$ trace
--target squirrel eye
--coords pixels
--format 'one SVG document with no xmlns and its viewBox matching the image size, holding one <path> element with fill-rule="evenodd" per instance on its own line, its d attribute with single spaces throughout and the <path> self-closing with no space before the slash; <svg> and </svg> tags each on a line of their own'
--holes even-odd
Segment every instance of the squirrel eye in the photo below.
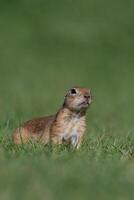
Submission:
<svg viewBox="0 0 134 200">
<path fill-rule="evenodd" d="M 74 89 L 71 89 L 71 94 L 77 94 L 77 93 L 76 89 L 72 88 Z"/>
</svg>

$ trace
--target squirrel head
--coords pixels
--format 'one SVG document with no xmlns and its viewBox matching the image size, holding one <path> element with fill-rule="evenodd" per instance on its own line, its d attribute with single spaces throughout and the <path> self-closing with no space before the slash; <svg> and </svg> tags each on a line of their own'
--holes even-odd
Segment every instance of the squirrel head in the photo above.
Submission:
<svg viewBox="0 0 134 200">
<path fill-rule="evenodd" d="M 92 97 L 90 89 L 79 87 L 73 87 L 73 88 L 69 90 L 65 97 L 64 106 L 65 107 L 71 110 L 72 111 L 76 112 L 85 111 L 87 110 L 92 102 Z"/>
</svg>

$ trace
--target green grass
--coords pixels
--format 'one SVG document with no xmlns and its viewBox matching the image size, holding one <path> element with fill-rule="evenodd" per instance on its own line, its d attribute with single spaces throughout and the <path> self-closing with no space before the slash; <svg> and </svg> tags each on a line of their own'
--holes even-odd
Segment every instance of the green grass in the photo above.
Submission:
<svg viewBox="0 0 134 200">
<path fill-rule="evenodd" d="M 70 199 L 74 200 L 89 199 L 94 200 L 98 199 L 103 200 L 132 200 L 134 196 L 134 125 L 133 121 L 134 107 L 134 95 L 133 88 L 134 80 L 133 76 L 134 72 L 134 39 L 133 35 L 134 31 L 134 17 L 133 12 L 134 8 L 134 4 L 132 0 L 127 1 L 121 0 L 114 1 L 80 0 L 74 1 L 56 0 L 44 1 L 40 0 L 36 1 L 27 0 L 9 1 L 0 1 L 0 200 L 36 199 L 51 200 Z M 79 151 L 71 151 L 67 148 L 63 146 L 53 147 L 38 144 L 23 145 L 18 147 L 13 144 L 11 139 L 11 135 L 14 129 L 22 122 L 34 117 L 48 115 L 56 112 L 63 102 L 63 98 L 67 89 L 75 85 L 91 87 L 94 99 L 94 101 L 87 115 L 87 121 L 88 125 L 86 138 L 82 146 Z"/>
</svg>

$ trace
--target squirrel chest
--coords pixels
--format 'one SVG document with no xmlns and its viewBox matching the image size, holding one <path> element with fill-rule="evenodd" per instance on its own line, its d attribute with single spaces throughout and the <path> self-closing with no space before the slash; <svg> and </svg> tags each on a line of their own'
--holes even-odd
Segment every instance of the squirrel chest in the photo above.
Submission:
<svg viewBox="0 0 134 200">
<path fill-rule="evenodd" d="M 75 114 L 71 116 L 67 116 L 69 115 L 59 118 L 58 119 L 57 123 L 55 125 L 55 132 L 56 130 L 55 134 L 59 135 L 62 141 L 67 142 L 68 144 L 68 142 L 72 144 L 72 146 L 74 146 L 76 145 L 78 141 L 83 135 L 85 131 L 86 124 L 85 120 L 85 116 L 82 116 L 78 114 Z"/>
</svg>

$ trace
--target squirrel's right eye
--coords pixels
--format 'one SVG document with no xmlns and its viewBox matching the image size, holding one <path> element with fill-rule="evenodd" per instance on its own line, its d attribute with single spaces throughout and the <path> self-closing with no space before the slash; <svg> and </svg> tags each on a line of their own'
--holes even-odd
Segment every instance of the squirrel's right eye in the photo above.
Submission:
<svg viewBox="0 0 134 200">
<path fill-rule="evenodd" d="M 77 94 L 77 93 L 76 89 L 72 88 L 74 89 L 71 89 L 71 94 L 74 94 L 72 95 L 76 94 Z"/>
</svg>

